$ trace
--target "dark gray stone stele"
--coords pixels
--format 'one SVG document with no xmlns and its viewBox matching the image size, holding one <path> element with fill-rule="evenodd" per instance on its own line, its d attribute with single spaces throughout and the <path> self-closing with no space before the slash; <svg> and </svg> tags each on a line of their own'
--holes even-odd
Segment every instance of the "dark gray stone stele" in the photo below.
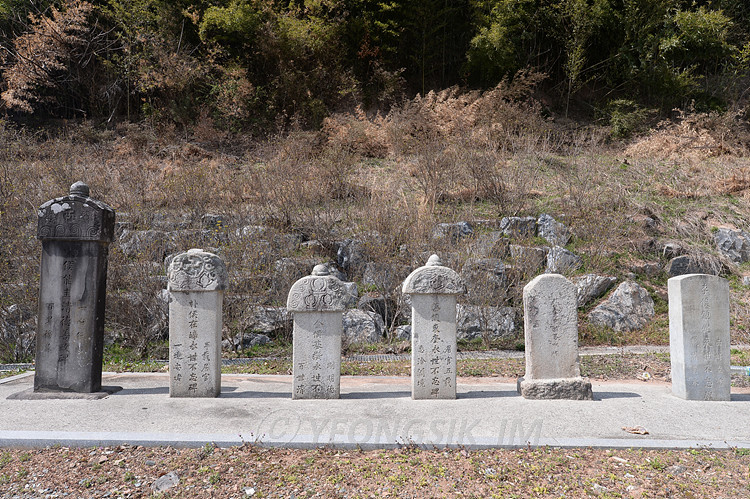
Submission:
<svg viewBox="0 0 750 499">
<path fill-rule="evenodd" d="M 113 239 L 115 213 L 107 204 L 88 198 L 88 187 L 81 183 L 72 185 L 70 195 L 49 201 L 41 206 L 38 212 L 38 237 L 42 242 L 42 250 L 36 358 L 34 392 L 62 392 L 93 393 L 102 391 L 101 384 L 108 245 Z"/>
</svg>

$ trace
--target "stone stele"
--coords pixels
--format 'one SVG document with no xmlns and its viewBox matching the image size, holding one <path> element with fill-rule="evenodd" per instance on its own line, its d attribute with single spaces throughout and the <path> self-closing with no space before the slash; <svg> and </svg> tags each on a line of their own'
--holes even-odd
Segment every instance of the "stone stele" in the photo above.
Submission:
<svg viewBox="0 0 750 499">
<path fill-rule="evenodd" d="M 456 309 L 457 295 L 464 293 L 465 288 L 458 274 L 451 269 L 443 266 L 437 255 L 432 255 L 424 266 L 415 270 L 405 279 L 402 289 L 403 293 L 410 295 L 412 306 L 412 351 L 411 374 L 413 399 L 456 399 Z"/>
<path fill-rule="evenodd" d="M 89 188 L 84 182 L 77 182 L 71 186 L 69 195 L 48 201 L 39 208 L 37 237 L 42 241 L 42 249 L 34 392 L 73 392 L 83 394 L 102 392 L 101 386 L 108 247 L 113 238 L 115 213 L 110 206 L 89 197 Z"/>
<path fill-rule="evenodd" d="M 340 395 L 341 341 L 343 329 L 343 312 L 345 308 L 346 292 L 342 282 L 330 274 L 328 267 L 324 265 L 316 265 L 311 275 L 298 280 L 290 289 L 287 302 L 287 310 L 293 314 L 293 399 L 337 399 Z"/>
<path fill-rule="evenodd" d="M 672 386 L 673 395 L 688 400 L 719 401 L 730 401 L 730 331 L 729 286 L 727 280 L 717 276 L 702 274 L 690 274 L 668 279 L 670 350 Z"/>
<path fill-rule="evenodd" d="M 524 377 L 519 379 L 518 389 L 523 397 L 531 399 L 562 399 L 589 400 L 593 399 L 591 384 L 587 379 L 581 377 L 578 354 L 577 299 L 576 286 L 564 277 L 557 274 L 545 274 L 536 277 L 525 286 L 523 291 L 526 371 Z"/>
<path fill-rule="evenodd" d="M 223 296 L 227 281 L 227 272 L 223 261 L 217 256 L 199 249 L 192 249 L 176 256 L 168 267 L 168 289 L 170 293 L 169 314 L 169 329 L 170 351 L 169 365 L 170 379 L 170 397 L 218 397 L 221 389 L 221 343 Z"/>
</svg>

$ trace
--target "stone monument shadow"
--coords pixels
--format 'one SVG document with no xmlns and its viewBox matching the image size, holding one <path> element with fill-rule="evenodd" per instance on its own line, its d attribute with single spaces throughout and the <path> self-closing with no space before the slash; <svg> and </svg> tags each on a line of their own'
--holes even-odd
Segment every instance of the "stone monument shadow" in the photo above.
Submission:
<svg viewBox="0 0 750 499">
<path fill-rule="evenodd" d="M 730 401 L 750 402 L 750 393 L 732 393 L 731 396 Z"/>
<path fill-rule="evenodd" d="M 594 396 L 593 401 L 599 401 L 607 399 L 630 398 L 643 398 L 640 394 L 632 392 L 597 391 L 592 395 Z"/>
<path fill-rule="evenodd" d="M 496 398 L 512 397 L 516 397 L 519 395 L 515 389 L 510 389 L 508 390 L 481 390 L 466 392 L 460 392 L 456 395 L 458 399 L 473 399 Z"/>
</svg>

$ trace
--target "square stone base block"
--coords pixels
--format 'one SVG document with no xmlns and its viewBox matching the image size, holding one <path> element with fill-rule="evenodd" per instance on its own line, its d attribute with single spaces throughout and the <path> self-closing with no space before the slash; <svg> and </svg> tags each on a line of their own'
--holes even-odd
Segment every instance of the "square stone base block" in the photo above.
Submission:
<svg viewBox="0 0 750 499">
<path fill-rule="evenodd" d="M 101 391 L 97 392 L 88 393 L 53 391 L 35 391 L 31 388 L 8 396 L 7 399 L 22 400 L 39 400 L 70 399 L 95 400 L 104 398 L 123 389 L 118 386 L 102 386 Z"/>
<path fill-rule="evenodd" d="M 580 377 L 573 378 L 526 380 L 521 377 L 517 383 L 517 390 L 524 398 L 531 399 L 558 399 L 581 400 L 593 400 L 592 386 L 588 379 Z"/>
</svg>

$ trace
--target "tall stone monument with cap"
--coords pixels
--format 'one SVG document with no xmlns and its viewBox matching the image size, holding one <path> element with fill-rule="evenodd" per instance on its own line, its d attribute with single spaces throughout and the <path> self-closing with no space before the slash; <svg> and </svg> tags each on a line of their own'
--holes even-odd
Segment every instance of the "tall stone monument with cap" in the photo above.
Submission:
<svg viewBox="0 0 750 499">
<path fill-rule="evenodd" d="M 42 248 L 34 392 L 70 392 L 91 394 L 101 391 L 104 322 L 108 255 L 108 245 L 113 240 L 115 211 L 106 204 L 90 197 L 89 186 L 79 181 L 71 186 L 69 195 L 48 201 L 39 208 L 37 237 L 42 241 Z"/>
<path fill-rule="evenodd" d="M 345 308 L 345 292 L 342 281 L 330 275 L 326 265 L 318 265 L 313 268 L 312 275 L 299 280 L 291 287 L 287 302 L 287 308 L 293 315 L 293 399 L 337 399 L 340 395 L 341 340 L 343 329 L 343 312 Z"/>
<path fill-rule="evenodd" d="M 518 390 L 523 397 L 531 399 L 562 399 L 589 400 L 593 399 L 591 384 L 587 379 L 580 376 L 579 355 L 578 351 L 577 300 L 576 286 L 562 275 L 556 274 L 545 274 L 536 277 L 525 286 L 523 291 L 526 371 L 524 377 L 519 379 Z"/>
<path fill-rule="evenodd" d="M 192 249 L 174 257 L 168 268 L 168 290 L 170 294 L 169 313 L 169 325 L 170 355 L 169 360 L 170 382 L 170 397 L 218 397 L 221 389 L 221 346 L 223 295 L 228 279 L 225 264 L 217 255 L 198 249 Z"/>
<path fill-rule="evenodd" d="M 438 256 L 433 254 L 428 260 L 426 265 L 415 270 L 405 279 L 402 288 L 402 293 L 410 295 L 412 306 L 412 356 L 411 365 L 412 399 L 456 399 L 456 348 L 457 344 L 456 313 L 457 296 L 465 292 L 465 288 L 458 274 L 450 268 L 443 266 Z"/>
<path fill-rule="evenodd" d="M 730 361 L 730 326 L 729 285 L 727 280 L 717 276 L 701 274 L 689 274 L 668 279 L 670 348 L 672 391 L 675 396 L 688 400 L 719 401 L 730 401 L 731 370 Z"/>
</svg>

